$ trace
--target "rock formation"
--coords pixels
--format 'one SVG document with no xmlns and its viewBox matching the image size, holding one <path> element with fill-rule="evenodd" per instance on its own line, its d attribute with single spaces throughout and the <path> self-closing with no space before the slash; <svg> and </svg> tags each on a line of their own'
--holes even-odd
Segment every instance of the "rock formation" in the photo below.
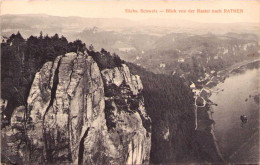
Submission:
<svg viewBox="0 0 260 165">
<path fill-rule="evenodd" d="M 11 125 L 2 130 L 3 134 L 2 137 L 7 142 L 5 146 L 7 152 L 4 159 L 12 163 L 62 163 L 85 164 L 138 164 L 149 163 L 150 150 L 151 144 L 151 119 L 147 116 L 144 104 L 144 100 L 141 92 L 143 88 L 142 83 L 139 77 L 131 74 L 128 67 L 124 64 L 113 68 L 100 70 L 97 63 L 91 56 L 81 53 L 67 53 L 66 55 L 58 56 L 54 62 L 48 62 L 44 64 L 40 71 L 36 73 L 27 101 L 27 105 L 16 108 L 11 119 Z"/>
</svg>

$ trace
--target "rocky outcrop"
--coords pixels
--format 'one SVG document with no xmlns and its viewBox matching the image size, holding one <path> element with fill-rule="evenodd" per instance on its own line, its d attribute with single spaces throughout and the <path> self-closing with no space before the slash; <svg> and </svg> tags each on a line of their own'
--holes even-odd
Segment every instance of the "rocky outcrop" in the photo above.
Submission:
<svg viewBox="0 0 260 165">
<path fill-rule="evenodd" d="M 132 75 L 125 64 L 109 69 L 100 70 L 97 64 L 92 58 L 86 54 L 69 53 L 63 56 L 58 56 L 54 62 L 47 62 L 35 76 L 27 102 L 27 106 L 15 110 L 12 117 L 11 126 L 4 130 L 4 135 L 6 139 L 12 136 L 13 140 L 6 146 L 8 151 L 10 147 L 19 146 L 10 156 L 6 153 L 6 159 L 13 163 L 19 161 L 30 163 L 62 163 L 85 164 L 136 164 L 149 163 L 149 159 L 151 143 L 151 122 L 146 113 L 143 96 L 141 94 L 143 87 L 139 76 Z M 19 145 L 15 144 L 19 140 Z"/>
</svg>

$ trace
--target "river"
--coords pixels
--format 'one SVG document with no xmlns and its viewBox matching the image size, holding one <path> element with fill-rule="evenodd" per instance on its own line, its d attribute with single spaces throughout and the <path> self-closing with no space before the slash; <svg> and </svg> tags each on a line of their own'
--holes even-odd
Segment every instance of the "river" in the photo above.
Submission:
<svg viewBox="0 0 260 165">
<path fill-rule="evenodd" d="M 242 73 L 231 74 L 223 83 L 219 83 L 217 86 L 212 89 L 212 94 L 209 99 L 218 105 L 213 107 L 213 118 L 215 122 L 215 126 L 214 130 L 220 150 L 223 155 L 224 159 L 228 162 L 237 163 L 259 163 L 259 103 L 256 102 L 254 98 L 255 95 L 259 94 L 260 90 L 260 69 L 247 69 Z M 248 123 L 241 127 L 241 123 L 240 116 L 244 114 L 248 117 Z"/>
</svg>

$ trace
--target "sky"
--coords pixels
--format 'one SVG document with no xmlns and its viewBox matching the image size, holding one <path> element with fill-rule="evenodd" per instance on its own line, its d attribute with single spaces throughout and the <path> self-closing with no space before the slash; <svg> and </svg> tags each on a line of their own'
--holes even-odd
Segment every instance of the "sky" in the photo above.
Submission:
<svg viewBox="0 0 260 165">
<path fill-rule="evenodd" d="M 169 1 L 133 1 L 111 1 L 105 0 L 101 1 L 89 0 L 43 0 L 1 0 L 1 15 L 6 14 L 46 14 L 58 16 L 79 16 L 84 17 L 107 18 L 126 18 L 134 20 L 139 20 L 155 18 L 162 19 L 179 19 L 207 23 L 224 23 L 243 22 L 260 23 L 260 1 L 246 0 L 234 0 L 230 1 L 224 0 L 203 0 L 199 1 L 189 0 L 179 1 L 181 0 Z M 197 9 L 204 10 L 220 10 L 224 11 L 224 9 L 242 9 L 244 13 L 196 13 Z M 140 9 L 149 10 L 157 10 L 158 13 L 140 13 Z M 195 10 L 195 13 L 178 13 L 178 10 Z M 125 9 L 135 10 L 139 13 L 126 13 Z M 176 13 L 165 13 L 166 9 L 176 10 Z"/>
</svg>

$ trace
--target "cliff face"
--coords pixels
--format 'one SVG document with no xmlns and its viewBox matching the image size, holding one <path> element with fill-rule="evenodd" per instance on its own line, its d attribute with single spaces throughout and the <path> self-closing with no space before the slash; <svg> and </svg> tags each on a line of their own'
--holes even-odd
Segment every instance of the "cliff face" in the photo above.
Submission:
<svg viewBox="0 0 260 165">
<path fill-rule="evenodd" d="M 218 151 L 217 145 L 215 143 L 214 135 L 212 131 L 212 127 L 213 121 L 210 117 L 208 103 L 206 106 L 206 101 L 201 98 L 206 98 L 207 93 L 199 91 L 198 92 L 192 91 L 188 85 L 183 80 L 176 76 L 173 76 L 157 74 L 152 73 L 140 67 L 130 63 L 128 64 L 132 73 L 139 75 L 142 81 L 144 87 L 143 94 L 147 111 L 152 120 L 152 142 L 150 163 L 154 164 L 191 163 L 207 163 L 211 162 L 218 163 L 222 162 L 221 156 Z"/>
<path fill-rule="evenodd" d="M 151 122 L 146 113 L 143 96 L 140 93 L 143 88 L 142 83 L 139 77 L 131 74 L 128 68 L 125 64 L 109 69 L 105 69 L 101 70 L 91 56 L 84 54 L 69 53 L 65 55 L 57 57 L 54 62 L 47 62 L 35 76 L 27 102 L 27 106 L 16 108 L 11 119 L 11 126 L 3 129 L 3 139 L 7 140 L 6 148 L 10 151 L 5 154 L 6 158 L 12 162 L 21 162 L 42 163 L 46 162 L 51 163 L 65 163 L 70 162 L 76 164 L 108 164 L 112 163 L 123 164 L 136 164 L 149 163 L 149 159 L 151 143 Z"/>
</svg>

